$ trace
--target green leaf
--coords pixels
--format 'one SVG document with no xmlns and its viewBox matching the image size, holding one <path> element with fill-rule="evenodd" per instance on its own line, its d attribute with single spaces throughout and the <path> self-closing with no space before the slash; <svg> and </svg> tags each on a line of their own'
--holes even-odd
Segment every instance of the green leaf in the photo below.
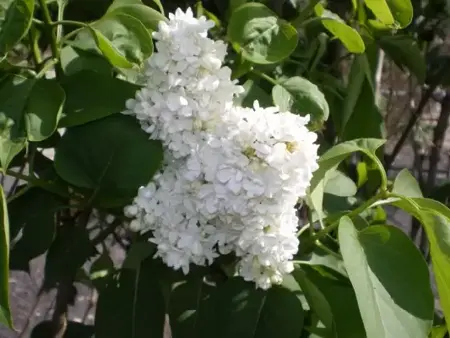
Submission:
<svg viewBox="0 0 450 338">
<path fill-rule="evenodd" d="M 154 267 L 155 265 L 153 260 L 148 260 L 137 270 L 124 269 L 119 272 L 118 278 L 111 278 L 105 289 L 100 292 L 96 310 L 95 333 L 95 338 L 121 338 L 128 337 L 136 338 L 163 337 L 165 317 L 165 301 L 157 278 L 158 274 Z"/>
<path fill-rule="evenodd" d="M 0 240 L 0 310 L 0 323 L 10 328 L 13 328 L 13 324 L 11 314 L 9 302 L 9 248 L 10 240 L 8 216 L 8 211 L 6 203 L 6 199 L 2 187 L 0 186 L 1 219 L 2 225 Z"/>
<path fill-rule="evenodd" d="M 396 178 L 393 185 L 392 192 L 396 194 L 408 197 L 413 197 L 422 198 L 423 196 L 419 185 L 417 181 L 407 169 L 402 169 L 399 173 Z"/>
<path fill-rule="evenodd" d="M 389 26 L 394 24 L 394 18 L 388 5 L 386 1 L 387 0 L 363 0 L 366 5 L 372 12 L 375 16 L 377 18 L 384 24 Z"/>
<path fill-rule="evenodd" d="M 106 74 L 112 76 L 112 67 L 110 63 L 104 58 L 99 55 L 92 53 L 76 48 L 69 46 L 65 46 L 61 51 L 61 65 L 66 76 L 69 76 L 83 70 L 90 70 L 94 72 Z"/>
<path fill-rule="evenodd" d="M 413 6 L 411 0 L 386 0 L 397 23 L 402 28 L 407 27 L 411 22 L 413 18 Z"/>
<path fill-rule="evenodd" d="M 151 243 L 147 241 L 141 242 L 136 242 L 132 244 L 128 252 L 122 265 L 122 269 L 137 269 L 144 260 L 151 256 L 155 252 L 156 248 L 155 244 Z"/>
<path fill-rule="evenodd" d="M 362 321 L 354 291 L 348 279 L 343 279 L 340 274 L 336 276 L 335 272 L 327 268 L 321 267 L 317 270 L 317 266 L 306 266 L 302 264 L 302 269 L 305 273 L 307 278 L 324 296 L 330 307 L 335 325 L 337 338 L 366 338 L 365 330 Z"/>
<path fill-rule="evenodd" d="M 356 30 L 349 26 L 337 15 L 326 9 L 319 3 L 319 4 L 315 6 L 315 11 L 316 15 L 322 19 L 321 21 L 324 27 L 334 36 L 340 40 L 350 53 L 363 53 L 365 49 L 364 42 L 359 34 Z"/>
<path fill-rule="evenodd" d="M 55 158 L 55 167 L 58 174 L 66 181 L 78 187 L 90 189 L 92 193 L 89 199 L 103 206 L 121 206 L 129 202 L 136 194 L 139 187 L 147 184 L 159 168 L 162 162 L 163 154 L 161 143 L 157 141 L 149 140 L 148 134 L 143 131 L 137 121 L 130 116 L 114 115 L 103 119 L 69 129 L 63 136 L 56 149 Z M 133 172 L 130 176 L 130 167 Z"/>
<path fill-rule="evenodd" d="M 125 14 L 130 16 L 138 20 L 148 29 L 153 31 L 157 31 L 159 22 L 163 21 L 167 21 L 164 15 L 154 9 L 142 4 L 137 3 L 133 4 L 115 5 L 114 4 L 109 8 L 107 13 L 116 14 Z"/>
<path fill-rule="evenodd" d="M 292 274 L 295 278 L 295 279 L 299 284 L 311 308 L 318 316 L 320 320 L 324 325 L 326 329 L 326 336 L 331 336 L 336 334 L 336 329 L 334 320 L 332 312 L 330 305 L 324 295 L 314 283 L 308 279 L 306 274 L 302 269 L 296 268 Z"/>
<path fill-rule="evenodd" d="M 206 309 L 207 302 L 213 291 L 214 287 L 204 282 L 204 274 L 190 271 L 189 276 L 183 280 L 175 282 L 173 286 L 170 294 L 169 311 L 168 311 L 170 319 L 172 338 L 197 337 L 203 329 L 200 319 Z"/>
<path fill-rule="evenodd" d="M 339 239 L 341 251 L 348 274 L 356 293 L 357 300 L 368 338 L 401 337 L 409 338 L 415 336 L 426 337 L 432 325 L 434 306 L 434 300 L 430 285 L 428 268 L 424 259 L 413 243 L 400 229 L 389 226 L 373 226 L 357 231 L 350 219 L 346 216 L 341 219 L 339 227 Z M 398 280 L 408 280 L 408 283 L 399 283 Z M 417 290 L 421 290 L 420 294 Z"/>
<path fill-rule="evenodd" d="M 323 180 L 327 172 L 333 170 L 346 158 L 355 152 L 362 152 L 372 158 L 376 158 L 375 151 L 385 143 L 385 140 L 377 139 L 359 139 L 340 143 L 330 149 L 319 158 L 319 169 L 315 171 L 311 184 L 310 191 L 314 190 L 319 183 Z"/>
<path fill-rule="evenodd" d="M 425 82 L 426 70 L 426 63 L 421 51 L 415 39 L 411 37 L 403 35 L 396 35 L 394 36 L 383 36 L 377 41 L 379 45 L 394 62 L 399 67 L 404 70 L 405 68 L 415 75 L 420 83 Z"/>
<path fill-rule="evenodd" d="M 355 108 L 360 97 L 361 92 L 364 82 L 366 78 L 366 73 L 370 66 L 368 63 L 367 57 L 364 53 L 360 55 L 355 55 L 351 68 L 348 80 L 346 95 L 344 101 L 342 115 L 342 121 L 340 127 L 341 131 L 345 130 L 346 125 L 355 111 Z"/>
<path fill-rule="evenodd" d="M 277 85 L 273 87 L 272 93 L 273 101 L 283 111 L 289 111 L 295 114 L 306 115 L 311 114 L 312 118 L 316 120 L 323 121 L 327 120 L 329 115 L 329 107 L 324 95 L 315 84 L 301 77 L 295 76 L 281 82 Z"/>
<path fill-rule="evenodd" d="M 267 107 L 272 106 L 272 100 L 269 94 L 256 83 L 252 80 L 248 80 L 243 84 L 244 92 L 235 98 L 234 103 L 237 105 L 244 107 L 253 108 L 254 101 L 257 99 L 261 107 Z"/>
<path fill-rule="evenodd" d="M 353 180 L 346 175 L 342 171 L 336 170 L 331 173 L 327 179 L 324 190 L 324 193 L 328 193 L 337 196 L 345 197 L 354 196 L 357 191 L 357 187 Z"/>
<path fill-rule="evenodd" d="M 95 249 L 90 240 L 88 231 L 84 228 L 78 227 L 63 226 L 57 228 L 56 236 L 47 253 L 44 271 L 44 280 L 43 287 L 45 291 L 56 286 L 59 282 L 64 281 L 74 276 L 78 270 L 90 257 L 95 255 Z"/>
<path fill-rule="evenodd" d="M 444 326 L 435 326 L 437 327 L 433 327 L 431 332 L 430 334 L 430 338 L 445 338 L 446 333 L 448 332 L 446 327 Z"/>
<path fill-rule="evenodd" d="M 24 123 L 24 111 L 26 107 L 26 102 L 33 85 L 35 81 L 16 75 L 10 75 L 7 79 L 3 81 L 0 90 L 0 164 L 5 171 L 14 157 L 25 147 L 26 141 L 26 135 Z"/>
<path fill-rule="evenodd" d="M 61 127 L 71 127 L 80 125 L 106 117 L 110 115 L 117 114 L 125 110 L 125 101 L 135 96 L 135 92 L 141 87 L 116 78 L 113 78 L 109 75 L 88 70 L 84 70 L 66 78 L 62 84 L 67 96 L 62 118 L 59 125 Z M 87 82 L 91 85 L 89 87 L 85 86 Z"/>
<path fill-rule="evenodd" d="M 9 51 L 24 37 L 30 27 L 34 13 L 34 6 L 35 8 L 34 0 L 2 0 L 0 3 L 0 56 L 4 56 Z"/>
<path fill-rule="evenodd" d="M 74 46 L 84 50 L 101 52 L 109 61 L 113 65 L 120 68 L 131 68 L 135 65 L 139 65 L 153 53 L 153 45 L 150 33 L 142 22 L 132 16 L 118 12 L 108 14 L 98 21 L 90 25 L 90 27 L 82 30 L 78 35 L 76 40 L 72 44 Z"/>
<path fill-rule="evenodd" d="M 245 58 L 252 62 L 259 64 L 269 64 L 278 62 L 289 56 L 295 49 L 297 45 L 298 38 L 296 29 L 286 21 L 280 18 L 273 12 L 263 4 L 251 2 L 243 5 L 233 11 L 229 21 L 227 34 L 235 49 Z"/>
<path fill-rule="evenodd" d="M 63 338 L 94 338 L 94 327 L 89 325 L 85 325 L 81 323 L 76 322 L 68 321 L 64 336 Z M 49 334 L 54 331 L 54 323 L 50 321 L 43 321 L 34 327 L 31 333 L 30 338 L 49 338 Z"/>
<path fill-rule="evenodd" d="M 41 141 L 51 136 L 55 131 L 62 113 L 63 106 L 65 101 L 65 93 L 64 91 L 56 80 L 38 79 L 34 85 L 29 96 L 25 116 L 25 122 L 28 138 L 31 141 Z"/>
<path fill-rule="evenodd" d="M 450 210 L 442 204 L 436 201 L 424 198 L 409 198 L 405 197 L 400 200 L 394 202 L 393 204 L 411 214 L 423 224 L 430 246 L 433 270 L 443 311 L 446 319 L 448 329 L 450 329 Z"/>
<path fill-rule="evenodd" d="M 51 245 L 55 236 L 56 228 L 56 221 L 55 216 L 56 212 L 63 202 L 54 195 L 40 188 L 32 188 L 25 193 L 8 204 L 10 218 L 11 232 L 11 236 L 13 243 L 11 250 L 10 265 L 12 269 L 19 269 L 29 271 L 29 261 L 38 256 L 46 252 Z M 16 242 L 15 238 L 21 232 L 20 238 Z"/>
<path fill-rule="evenodd" d="M 220 286 L 210 298 L 207 310 L 207 314 L 200 323 L 202 328 L 201 337 L 210 337 L 210 332 L 216 332 L 216 338 L 230 338 L 234 337 L 245 338 L 270 338 L 274 337 L 293 338 L 298 338 L 303 328 L 303 309 L 301 301 L 298 296 L 299 290 L 298 285 L 291 289 L 286 286 L 274 286 L 267 291 L 256 289 L 254 283 L 246 282 L 241 278 L 236 277 L 230 279 Z"/>
</svg>

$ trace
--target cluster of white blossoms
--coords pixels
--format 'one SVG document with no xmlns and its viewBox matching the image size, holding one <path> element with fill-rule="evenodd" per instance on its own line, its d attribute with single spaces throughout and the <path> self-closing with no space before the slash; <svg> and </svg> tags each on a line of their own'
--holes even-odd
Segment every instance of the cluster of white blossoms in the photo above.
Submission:
<svg viewBox="0 0 450 338">
<path fill-rule="evenodd" d="M 152 231 L 150 241 L 157 245 L 157 254 L 169 266 L 188 274 L 190 264 L 209 265 L 220 255 L 233 253 L 239 258 L 238 273 L 246 280 L 255 282 L 257 286 L 266 289 L 281 282 L 284 276 L 293 270 L 292 259 L 298 249 L 296 204 L 299 197 L 304 197 L 313 173 L 318 168 L 316 135 L 306 128 L 309 118 L 279 111 L 275 107 L 261 108 L 256 101 L 253 109 L 234 106 L 233 98 L 244 90 L 230 79 L 231 70 L 223 65 L 227 46 L 221 41 L 213 41 L 207 37 L 207 32 L 215 24 L 203 17 L 196 19 L 190 9 L 170 14 L 168 22 L 161 22 L 155 35 L 157 50 L 146 63 L 143 79 L 146 86 L 137 93 L 135 98 L 128 101 L 125 113 L 136 117 L 145 131 L 154 139 L 161 140 L 165 148 L 164 166 L 147 186 L 141 187 L 133 203 L 125 208 L 125 214 L 133 219 L 130 224 L 131 229 L 142 232 Z"/>
</svg>

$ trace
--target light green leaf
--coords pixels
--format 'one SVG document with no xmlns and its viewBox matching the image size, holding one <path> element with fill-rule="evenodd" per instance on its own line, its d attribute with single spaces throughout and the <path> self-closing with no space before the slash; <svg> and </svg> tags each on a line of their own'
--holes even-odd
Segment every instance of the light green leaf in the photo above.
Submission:
<svg viewBox="0 0 450 338">
<path fill-rule="evenodd" d="M 387 0 L 364 0 L 364 1 L 366 5 L 372 12 L 375 16 L 377 18 L 384 24 L 387 25 L 393 25 L 394 23 L 394 18 L 388 5 L 386 1 Z"/>
<path fill-rule="evenodd" d="M 109 74 L 95 72 L 90 70 L 82 70 L 66 78 L 62 84 L 66 95 L 66 101 L 62 117 L 60 123 L 59 127 L 70 127 L 80 125 L 106 117 L 110 115 L 117 114 L 125 110 L 125 101 L 135 96 L 135 92 L 141 87 L 113 77 Z M 86 87 L 86 83 L 90 83 L 90 87 Z M 93 88 L 97 90 L 90 90 Z"/>
<path fill-rule="evenodd" d="M 332 34 L 340 40 L 349 52 L 356 53 L 363 53 L 365 49 L 364 42 L 359 34 L 356 30 L 349 26 L 337 15 L 327 10 L 319 3 L 315 8 L 316 15 L 322 19 L 321 21 L 324 27 Z"/>
<path fill-rule="evenodd" d="M 56 80 L 39 79 L 33 86 L 27 104 L 25 115 L 25 122 L 28 138 L 31 141 L 41 141 L 51 136 L 55 131 L 62 113 L 63 106 L 65 101 L 65 93 L 64 91 Z"/>
<path fill-rule="evenodd" d="M 29 29 L 33 18 L 35 5 L 34 0 L 0 0 L 0 56 L 4 56 L 9 51 L 23 38 Z"/>
<path fill-rule="evenodd" d="M 157 270 L 153 260 L 146 260 L 137 270 L 125 269 L 119 272 L 118 278 L 112 278 L 104 289 L 100 291 L 96 310 L 95 333 L 95 338 L 121 338 L 128 337 L 136 338 L 163 337 L 165 317 L 165 303 L 158 277 L 159 271 Z"/>
<path fill-rule="evenodd" d="M 81 49 L 95 51 L 100 51 L 109 61 L 113 65 L 120 68 L 131 68 L 135 65 L 139 65 L 153 53 L 153 45 L 150 33 L 141 21 L 127 14 L 122 13 L 118 10 L 113 13 L 108 14 L 79 33 L 76 40 L 71 44 Z"/>
<path fill-rule="evenodd" d="M 329 107 L 324 95 L 317 86 L 306 79 L 298 76 L 295 76 L 281 82 L 272 88 L 272 95 L 275 105 L 279 106 L 281 111 L 289 111 L 295 114 L 306 115 L 311 114 L 313 119 L 321 121 L 327 120 L 329 116 Z"/>
<path fill-rule="evenodd" d="M 423 83 L 426 75 L 426 62 L 418 45 L 416 40 L 411 37 L 403 35 L 395 35 L 393 36 L 383 36 L 377 41 L 379 45 L 394 62 L 399 67 L 402 69 L 407 69 L 416 76 L 419 82 Z"/>
<path fill-rule="evenodd" d="M 423 197 L 420 187 L 417 181 L 407 169 L 402 169 L 399 173 L 396 178 L 393 185 L 392 191 L 393 193 L 407 197 L 415 197 L 419 198 Z"/>
<path fill-rule="evenodd" d="M 55 158 L 55 167 L 58 175 L 68 182 L 78 187 L 91 190 L 89 199 L 103 206 L 121 206 L 129 202 L 136 194 L 139 187 L 147 184 L 160 167 L 163 155 L 161 143 L 153 140 L 149 140 L 146 134 L 135 119 L 129 116 L 115 115 L 70 129 L 64 134 L 56 149 Z M 133 174 L 130 176 L 130 168 L 133 168 Z"/>
<path fill-rule="evenodd" d="M 24 113 L 26 106 L 27 99 L 33 87 L 34 81 L 17 75 L 11 75 L 2 82 L 0 89 L 0 164 L 5 171 L 14 157 L 25 147 L 26 141 L 26 135 L 24 119 Z"/>
<path fill-rule="evenodd" d="M 356 293 L 357 300 L 368 338 L 409 338 L 415 336 L 426 337 L 432 325 L 434 306 L 434 300 L 430 285 L 428 268 L 424 259 L 411 240 L 400 229 L 389 226 L 373 226 L 357 231 L 350 219 L 346 216 L 341 219 L 339 227 L 339 239 L 341 251 L 348 274 Z M 398 283 L 399 280 L 408 280 L 408 283 Z M 421 290 L 420 294 L 417 290 Z"/>
<path fill-rule="evenodd" d="M 8 211 L 6 203 L 6 199 L 2 188 L 0 185 L 0 196 L 1 210 L 0 208 L 2 226 L 1 224 L 0 249 L 0 318 L 0 323 L 10 328 L 13 328 L 13 324 L 11 314 L 9 302 L 9 248 L 10 240 L 8 216 Z"/>
<path fill-rule="evenodd" d="M 411 0 L 386 0 L 395 19 L 397 23 L 402 28 L 407 27 L 411 22 L 413 18 L 413 6 Z M 375 1 L 377 0 L 372 0 Z"/>
<path fill-rule="evenodd" d="M 330 194 L 337 196 L 344 197 L 354 196 L 357 191 L 357 187 L 353 180 L 346 175 L 342 172 L 338 170 L 334 170 L 329 176 L 326 182 L 324 192 Z"/>
<path fill-rule="evenodd" d="M 289 56 L 296 49 L 298 37 L 296 29 L 286 21 L 280 18 L 273 12 L 263 4 L 251 2 L 243 5 L 234 10 L 229 21 L 227 34 L 234 48 L 245 58 L 252 62 L 260 64 L 269 64 L 278 62 Z"/>
<path fill-rule="evenodd" d="M 437 327 L 433 327 L 431 332 L 430 334 L 430 338 L 445 338 L 446 333 L 448 332 L 446 327 L 444 326 L 435 326 Z"/>
<path fill-rule="evenodd" d="M 130 16 L 138 20 L 148 29 L 153 31 L 157 31 L 159 22 L 163 21 L 167 21 L 164 15 L 157 11 L 143 4 L 136 3 L 136 4 L 117 5 L 117 6 L 110 7 L 107 13 L 109 13 L 114 16 L 116 14 L 125 14 Z"/>
</svg>

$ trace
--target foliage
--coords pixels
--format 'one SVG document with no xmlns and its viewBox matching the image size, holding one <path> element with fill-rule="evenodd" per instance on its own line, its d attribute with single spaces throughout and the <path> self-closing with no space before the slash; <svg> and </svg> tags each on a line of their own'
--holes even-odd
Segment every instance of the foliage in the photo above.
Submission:
<svg viewBox="0 0 450 338">
<path fill-rule="evenodd" d="M 384 153 L 383 117 L 377 101 L 376 67 L 380 49 L 400 67 L 431 88 L 448 85 L 450 57 L 431 53 L 423 39 L 427 26 L 416 24 L 418 15 L 431 8 L 433 1 L 387 0 L 347 0 L 339 6 L 332 1 L 274 1 L 204 1 L 196 4 L 196 14 L 215 21 L 216 27 L 210 31 L 213 38 L 227 41 L 227 64 L 232 70 L 232 77 L 246 89 L 234 102 L 248 108 L 257 99 L 263 107 L 275 105 L 294 114 L 311 115 L 310 129 L 318 133 L 320 158 L 305 200 L 298 207 L 301 220 L 299 231 L 300 244 L 293 271 L 282 283 L 264 291 L 235 275 L 235 256 L 223 256 L 210 267 L 193 267 L 187 276 L 162 264 L 146 234 L 131 233 L 123 210 L 137 194 L 139 188 L 152 180 L 162 167 L 164 153 L 161 141 L 151 140 L 134 118 L 120 113 L 128 108 L 126 103 L 142 85 L 138 72 L 155 50 L 152 34 L 173 9 L 185 2 L 124 0 L 90 2 L 83 0 L 0 0 L 0 162 L 2 172 L 23 182 L 7 197 L 0 188 L 1 209 L 0 264 L 0 324 L 15 329 L 8 296 L 9 269 L 29 270 L 29 261 L 46 252 L 44 290 L 56 288 L 63 306 L 57 304 L 55 312 L 65 318 L 71 285 L 79 281 L 97 289 L 99 297 L 94 328 L 71 322 L 63 326 L 59 318 L 36 325 L 31 337 L 162 337 L 168 324 L 174 338 L 203 337 L 313 337 L 362 338 L 443 337 L 450 328 L 450 208 L 424 194 L 414 177 L 404 169 L 391 181 Z M 431 249 L 432 268 L 444 317 L 437 320 L 428 264 L 411 239 L 387 221 L 384 210 L 388 206 L 402 209 L 422 223 Z M 113 262 L 108 239 L 113 237 L 126 247 L 125 262 Z M 45 157 L 43 149 L 54 149 L 54 158 Z M 337 67 L 343 61 L 349 67 L 346 75 Z M 18 51 L 25 49 L 25 57 L 17 58 Z"/>
</svg>

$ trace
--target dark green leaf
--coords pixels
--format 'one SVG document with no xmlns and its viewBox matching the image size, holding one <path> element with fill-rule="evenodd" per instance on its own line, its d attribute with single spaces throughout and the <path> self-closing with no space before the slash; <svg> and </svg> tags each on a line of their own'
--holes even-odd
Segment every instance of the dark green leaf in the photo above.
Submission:
<svg viewBox="0 0 450 338">
<path fill-rule="evenodd" d="M 67 324 L 67 327 L 63 337 L 60 338 L 94 338 L 94 327 L 89 325 L 85 325 L 81 323 L 69 321 Z M 44 321 L 35 326 L 32 331 L 30 338 L 50 338 L 54 337 L 54 333 L 53 333 L 55 325 L 50 321 Z"/>
<path fill-rule="evenodd" d="M 94 72 L 89 70 L 83 70 L 67 78 L 62 84 L 67 96 L 62 118 L 60 122 L 60 127 L 70 127 L 83 124 L 103 118 L 110 115 L 119 113 L 125 110 L 125 104 L 126 100 L 134 96 L 139 87 L 133 84 L 114 78 L 107 74 Z M 87 82 L 91 86 L 86 86 Z"/>
<path fill-rule="evenodd" d="M 233 11 L 229 22 L 227 34 L 232 43 L 234 48 L 241 53 L 243 57 L 255 63 L 262 64 L 267 64 L 279 62 L 289 56 L 296 49 L 298 37 L 296 29 L 287 22 L 280 18 L 273 12 L 263 4 L 251 2 L 243 5 Z"/>
<path fill-rule="evenodd" d="M 25 35 L 30 27 L 33 18 L 35 3 L 34 5 L 34 0 L 0 0 L 0 56 L 4 55 L 14 47 Z"/>
<path fill-rule="evenodd" d="M 321 22 L 326 29 L 332 34 L 340 40 L 349 52 L 356 53 L 364 53 L 365 48 L 364 42 L 359 34 L 356 30 L 349 26 L 337 15 L 333 13 L 326 9 L 319 3 L 315 8 L 316 15 L 322 18 Z"/>
<path fill-rule="evenodd" d="M 409 198 L 405 197 L 400 200 L 392 203 L 410 213 L 422 223 L 425 229 L 430 246 L 433 270 L 443 311 L 447 322 L 447 328 L 450 328 L 450 210 L 442 204 L 436 201 L 424 198 Z"/>
<path fill-rule="evenodd" d="M 147 260 L 139 269 L 135 270 L 125 269 L 120 271 L 118 277 L 110 280 L 106 288 L 101 291 L 98 300 L 96 312 L 95 335 L 96 338 L 122 338 L 127 337 L 134 338 L 163 337 L 163 333 L 165 317 L 165 302 L 158 279 L 158 271 L 155 271 L 155 265 L 153 260 Z"/>
<path fill-rule="evenodd" d="M 172 336 L 174 338 L 197 337 L 203 328 L 200 325 L 202 320 L 199 320 L 206 309 L 206 304 L 214 289 L 212 286 L 205 283 L 203 274 L 199 273 L 194 273 L 191 271 L 187 279 L 175 282 L 170 293 L 169 312 Z"/>
<path fill-rule="evenodd" d="M 421 254 L 410 239 L 398 228 L 387 226 L 373 226 L 357 231 L 349 217 L 343 217 L 340 222 L 339 229 L 339 240 L 345 265 L 356 294 L 357 300 L 368 338 L 397 337 L 403 337 L 408 338 L 414 336 L 426 337 L 432 325 L 434 306 L 434 301 L 430 286 L 428 268 Z M 398 283 L 399 280 L 408 280 L 408 283 Z M 416 290 L 421 290 L 420 294 Z"/>
<path fill-rule="evenodd" d="M 329 115 L 329 107 L 324 95 L 323 94 L 316 85 L 301 77 L 295 76 L 273 87 L 272 95 L 274 103 L 281 108 L 282 111 L 289 111 L 295 114 L 306 115 L 311 113 L 312 119 L 322 121 L 327 120 Z"/>
<path fill-rule="evenodd" d="M 236 97 L 234 103 L 239 106 L 252 108 L 255 100 L 259 100 L 258 101 L 261 107 L 265 107 L 272 106 L 272 100 L 269 94 L 256 83 L 252 80 L 247 80 L 243 85 L 245 91 Z"/>
<path fill-rule="evenodd" d="M 145 241 L 143 242 L 137 242 L 133 243 L 128 252 L 122 265 L 122 269 L 138 269 L 141 263 L 155 252 L 156 248 L 155 244 Z"/>
<path fill-rule="evenodd" d="M 105 206 L 120 206 L 129 202 L 136 194 L 139 187 L 148 183 L 159 168 L 162 162 L 163 154 L 161 143 L 157 141 L 149 140 L 148 134 L 144 132 L 134 118 L 122 115 L 116 115 L 69 129 L 63 136 L 56 150 L 55 159 L 55 168 L 59 175 L 68 182 L 78 187 L 92 190 L 91 198 L 95 203 Z M 130 167 L 133 172 L 130 176 Z"/>
<path fill-rule="evenodd" d="M 0 186 L 0 198 L 1 208 L 0 210 L 2 226 L 1 224 L 0 249 L 0 323 L 10 328 L 13 328 L 13 324 L 11 314 L 9 303 L 9 248 L 10 240 L 8 216 L 8 211 L 2 186 Z"/>
<path fill-rule="evenodd" d="M 28 139 L 31 141 L 41 141 L 51 136 L 55 131 L 59 120 L 61 116 L 63 107 L 65 100 L 65 93 L 56 80 L 39 79 L 33 86 L 28 101 L 25 116 L 25 122 Z"/>
<path fill-rule="evenodd" d="M 202 333 L 201 337 L 210 337 L 210 332 L 214 332 L 217 338 L 230 338 L 234 337 L 247 338 L 264 338 L 268 337 L 298 338 L 303 328 L 303 309 L 301 299 L 297 296 L 299 289 L 292 289 L 282 286 L 274 286 L 267 291 L 256 289 L 253 283 L 246 282 L 241 278 L 232 278 L 219 287 L 210 299 L 207 310 L 208 314 L 201 323 Z"/>
<path fill-rule="evenodd" d="M 336 329 L 336 338 L 366 338 L 365 332 L 360 313 L 358 307 L 354 291 L 348 279 L 342 279 L 341 274 L 337 275 L 334 271 L 324 267 L 317 268 L 316 266 L 306 266 L 302 265 L 302 269 L 305 273 L 308 279 L 324 296 L 331 309 Z M 328 338 L 329 336 L 324 336 Z"/>
<path fill-rule="evenodd" d="M 105 282 L 108 278 L 114 271 L 114 263 L 111 258 L 108 252 L 104 251 L 94 262 L 90 268 L 89 275 L 90 279 L 93 283 L 95 287 L 99 290 L 105 286 Z"/>
<path fill-rule="evenodd" d="M 387 25 L 393 25 L 394 23 L 394 18 L 388 5 L 386 1 L 387 0 L 363 0 L 366 5 L 372 12 L 375 16 L 377 18 L 384 24 Z"/>
<path fill-rule="evenodd" d="M 28 272 L 29 262 L 30 260 L 46 252 L 52 243 L 55 236 L 56 226 L 55 214 L 58 208 L 64 203 L 54 195 L 46 191 L 39 188 L 32 188 L 25 193 L 8 204 L 10 217 L 11 235 L 14 244 L 11 250 L 10 265 L 12 269 L 22 269 Z M 21 230 L 20 240 L 14 240 Z"/>
<path fill-rule="evenodd" d="M 48 289 L 54 287 L 58 282 L 63 281 L 70 280 L 75 277 L 75 275 L 79 268 L 95 253 L 95 249 L 91 243 L 88 232 L 85 228 L 66 226 L 58 227 L 56 236 L 47 254 L 45 265 L 44 289 Z"/>
<path fill-rule="evenodd" d="M 379 39 L 378 43 L 380 46 L 393 61 L 402 69 L 407 69 L 416 76 L 419 82 L 423 83 L 426 75 L 426 63 L 421 51 L 418 46 L 416 40 L 411 37 L 402 35 L 397 35 L 393 36 L 384 36 Z"/>
<path fill-rule="evenodd" d="M 106 59 L 96 54 L 84 51 L 80 49 L 74 48 L 70 46 L 67 46 L 61 50 L 61 65 L 64 71 L 65 75 L 69 76 L 83 70 L 90 70 L 94 72 L 105 74 L 112 76 L 112 67 Z"/>
<path fill-rule="evenodd" d="M 396 178 L 393 185 L 392 192 L 396 194 L 401 195 L 406 197 L 419 198 L 423 197 L 420 187 L 417 181 L 407 169 L 402 169 L 399 173 Z"/>
<path fill-rule="evenodd" d="M 325 331 L 325 336 L 332 336 L 335 332 L 336 329 L 331 308 L 328 302 L 323 294 L 314 283 L 310 281 L 304 271 L 298 268 L 296 268 L 293 273 L 292 273 L 296 280 L 299 284 L 311 308 L 317 315 L 322 323 L 324 324 L 326 332 Z"/>
</svg>

